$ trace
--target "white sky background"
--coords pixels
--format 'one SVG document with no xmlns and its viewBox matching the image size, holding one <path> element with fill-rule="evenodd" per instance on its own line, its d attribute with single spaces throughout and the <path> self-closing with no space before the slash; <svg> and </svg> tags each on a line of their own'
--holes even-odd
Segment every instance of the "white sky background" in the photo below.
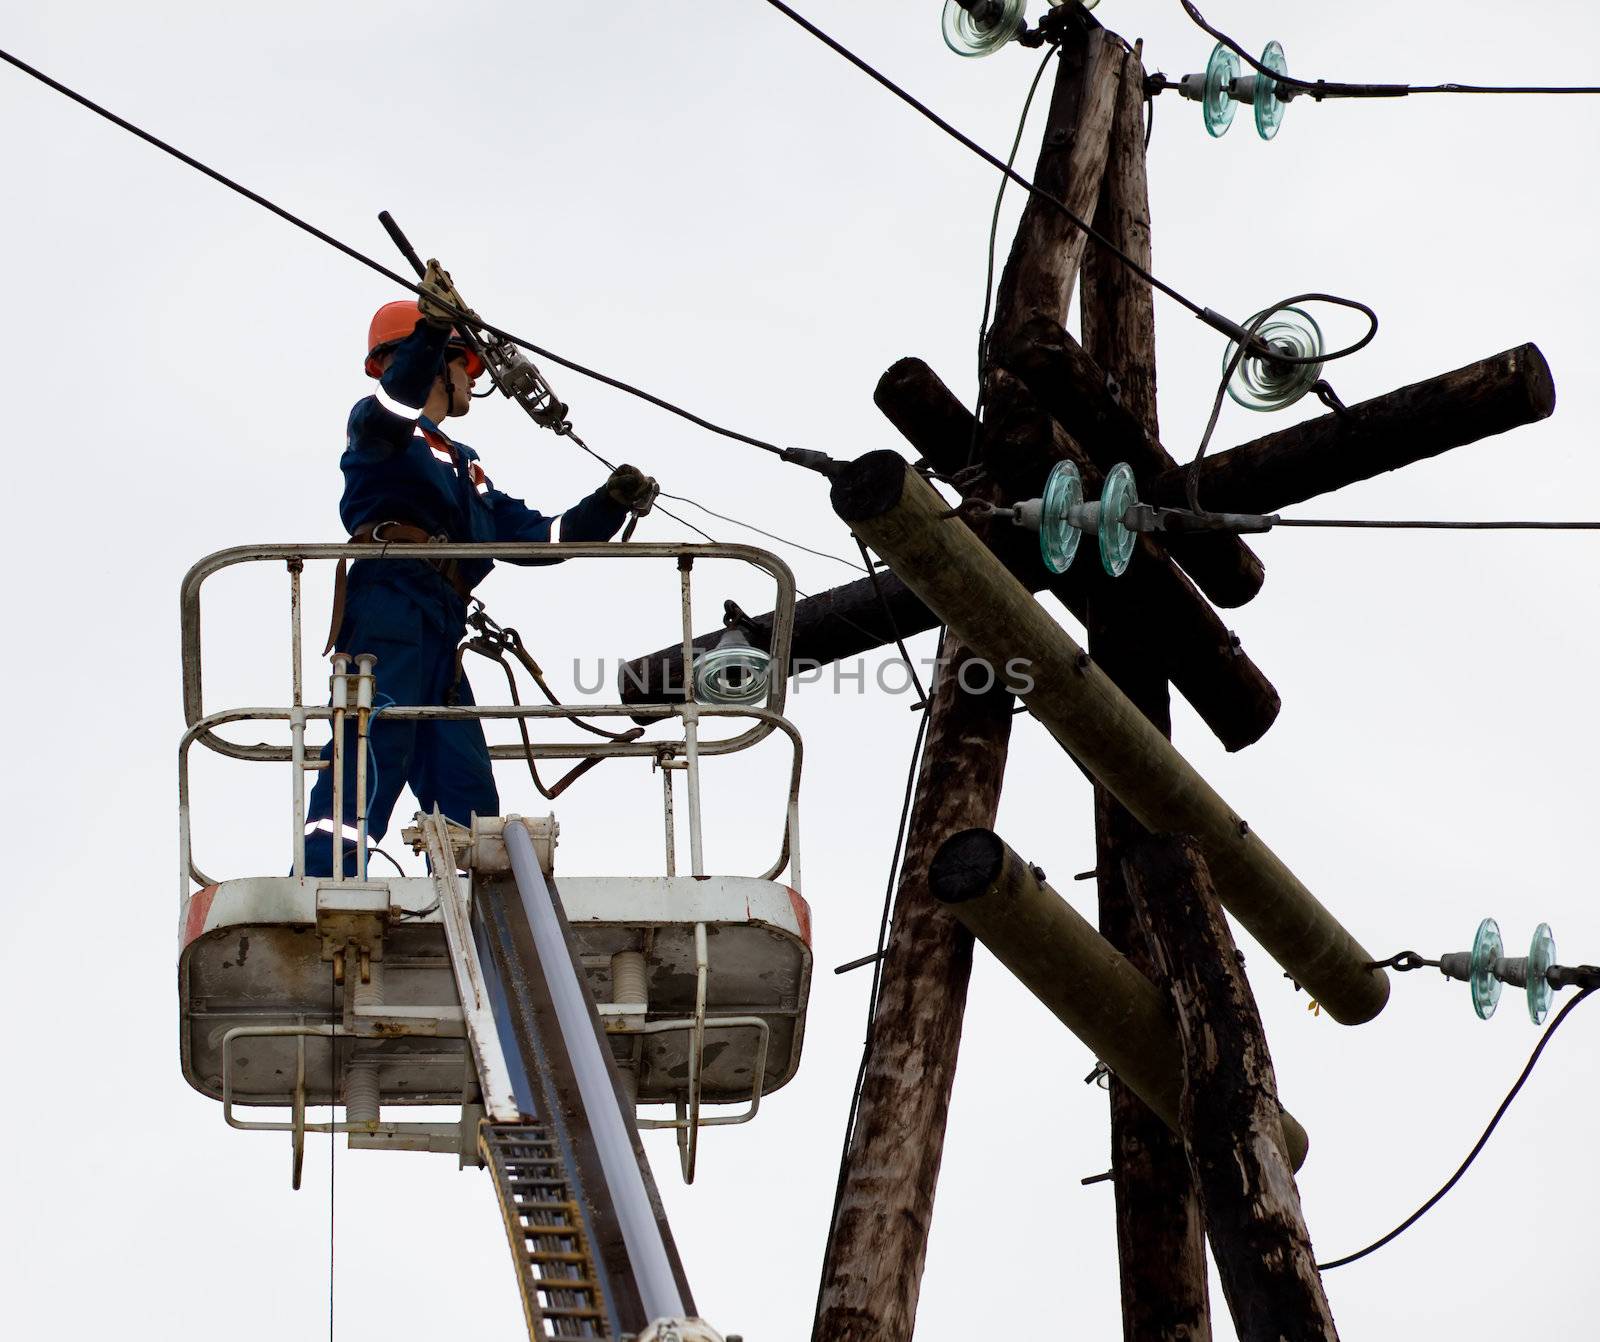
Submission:
<svg viewBox="0 0 1600 1342">
<path fill-rule="evenodd" d="M 233 1133 L 179 1075 L 173 961 L 178 580 L 195 557 L 242 541 L 337 539 L 338 457 L 371 309 L 397 294 L 384 281 L 9 69 L 0 70 L 6 320 L 0 346 L 12 416 L 8 808 L 13 871 L 0 963 L 14 1012 L 4 1121 L 0 1314 L 15 1335 L 308 1338 L 327 1326 L 327 1144 L 314 1146 L 304 1193 L 289 1193 L 287 1140 Z M 387 206 L 490 319 L 750 432 L 843 455 L 903 445 L 869 400 L 881 370 L 915 352 L 969 397 L 994 174 L 757 0 L 610 4 L 13 5 L 0 45 L 397 267 L 374 215 Z M 1593 888 L 1597 538 L 1282 532 L 1253 541 L 1270 569 L 1262 596 L 1226 619 L 1284 696 L 1283 716 L 1261 744 L 1227 757 L 1180 700 L 1177 744 L 1373 953 L 1459 949 L 1492 913 L 1516 953 L 1547 919 L 1567 963 L 1600 960 Z M 1207 139 L 1196 105 L 1160 98 L 1151 161 L 1156 271 L 1202 303 L 1241 318 L 1287 293 L 1322 288 L 1372 303 L 1384 321 L 1377 343 L 1329 374 L 1350 402 L 1535 339 L 1555 370 L 1555 418 L 1300 508 L 1307 516 L 1600 517 L 1593 312 L 1597 100 L 1454 98 L 1291 106 L 1278 141 L 1263 145 L 1243 112 L 1226 140 Z M 808 748 L 803 820 L 817 969 L 802 1073 L 749 1127 L 706 1134 L 697 1185 L 681 1187 L 669 1141 L 650 1143 L 699 1304 L 719 1327 L 771 1342 L 806 1338 L 869 978 L 829 970 L 871 949 L 914 720 L 905 699 L 807 687 L 793 703 Z M 980 951 L 922 1299 L 920 1338 L 1119 1332 L 1111 1191 L 1077 1182 L 1107 1166 L 1105 1097 L 1080 1083 L 1091 1056 Z M 1393 1226 L 1454 1170 L 1538 1037 L 1511 989 L 1488 1025 L 1431 972 L 1397 979 L 1385 1014 L 1354 1030 L 1311 1015 L 1265 955 L 1246 945 L 1285 1100 L 1313 1137 L 1300 1188 L 1320 1256 L 1344 1254 Z M 1434 1335 L 1591 1315 L 1600 1299 L 1586 1215 L 1600 1170 L 1585 1114 L 1600 1087 L 1589 1010 L 1567 1027 L 1461 1188 L 1395 1245 L 1326 1279 L 1344 1337 Z M 338 1331 L 344 1338 L 516 1337 L 521 1320 L 488 1180 L 447 1160 L 338 1153 Z M 1338 80 L 1595 83 L 1600 18 L 1584 3 L 1304 6 L 1212 0 L 1207 15 L 1254 49 L 1278 37 L 1296 73 Z M 588 441 L 708 503 L 842 554 L 853 549 L 818 480 L 549 365 Z M 963 62 L 942 47 L 937 0 L 807 0 L 805 12 L 1002 154 L 1037 56 L 1019 49 Z M 502 571 L 488 595 L 564 685 L 571 661 L 655 648 L 674 617 L 671 572 Z M 999 829 L 1091 913 L 1091 891 L 1063 878 L 1094 863 L 1089 789 L 1040 728 L 1019 718 Z M 286 787 L 239 764 L 205 771 L 196 844 L 217 875 L 275 873 L 286 863 Z M 656 871 L 659 818 L 643 776 L 619 788 L 585 782 L 560 802 L 563 872 Z M 554 511 L 599 483 L 595 464 L 495 400 L 459 426 L 502 487 Z M 278 579 L 239 583 L 206 609 L 217 666 L 207 706 L 283 694 Z M 1222 353 L 1218 337 L 1158 298 L 1163 438 L 1180 461 L 1192 455 Z M 754 870 L 780 821 L 776 754 L 711 795 L 711 859 Z M 1202 67 L 1211 43 L 1171 4 L 1106 0 L 1098 14 L 1172 77 Z M 1228 405 L 1218 449 L 1320 410 L 1309 402 L 1272 423 Z M 807 591 L 849 576 L 839 565 L 786 551 Z M 507 770 L 506 808 L 544 810 Z M 703 627 L 724 592 L 705 584 Z"/>
</svg>

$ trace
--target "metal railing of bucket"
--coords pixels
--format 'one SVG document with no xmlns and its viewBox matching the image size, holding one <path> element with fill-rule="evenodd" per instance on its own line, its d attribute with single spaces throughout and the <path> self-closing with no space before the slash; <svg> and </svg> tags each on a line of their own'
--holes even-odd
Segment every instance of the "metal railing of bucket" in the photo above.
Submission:
<svg viewBox="0 0 1600 1342">
<path fill-rule="evenodd" d="M 784 561 L 767 552 L 741 545 L 524 543 L 440 544 L 425 547 L 364 544 L 284 544 L 234 547 L 202 558 L 186 574 L 180 591 L 185 727 L 178 754 L 180 833 L 179 908 L 194 885 L 215 884 L 193 861 L 189 753 L 195 743 L 229 759 L 291 765 L 293 874 L 305 874 L 305 773 L 328 767 L 334 768 L 334 815 L 343 816 L 345 725 L 353 720 L 357 732 L 356 791 L 356 879 L 365 879 L 368 853 L 366 826 L 366 737 L 373 711 L 374 670 L 369 660 L 335 657 L 329 705 L 307 706 L 303 678 L 302 579 L 307 562 L 496 559 L 674 561 L 678 568 L 682 634 L 684 703 L 384 706 L 384 718 L 407 720 L 515 720 L 627 718 L 681 723 L 681 733 L 661 739 L 542 742 L 491 745 L 494 760 L 645 758 L 663 771 L 667 875 L 676 875 L 673 774 L 685 774 L 691 875 L 705 875 L 700 760 L 744 751 L 779 731 L 789 739 L 793 752 L 779 858 L 758 876 L 771 880 L 788 868 L 788 885 L 800 890 L 798 799 L 803 750 L 798 732 L 784 716 L 795 596 L 793 576 Z M 227 568 L 261 563 L 284 565 L 288 576 L 291 696 L 289 705 L 204 711 L 202 662 L 201 591 L 206 579 Z M 695 660 L 691 575 L 699 559 L 741 561 L 770 575 L 776 588 L 770 651 L 772 671 L 763 705 L 715 705 L 693 700 Z M 245 721 L 277 721 L 289 724 L 291 745 L 243 744 L 217 734 L 220 727 Z M 327 762 L 306 752 L 306 724 L 321 721 L 331 724 L 332 758 Z M 752 724 L 736 736 L 702 741 L 701 722 L 718 718 L 746 718 Z M 344 879 L 341 863 L 335 863 L 335 882 Z"/>
</svg>

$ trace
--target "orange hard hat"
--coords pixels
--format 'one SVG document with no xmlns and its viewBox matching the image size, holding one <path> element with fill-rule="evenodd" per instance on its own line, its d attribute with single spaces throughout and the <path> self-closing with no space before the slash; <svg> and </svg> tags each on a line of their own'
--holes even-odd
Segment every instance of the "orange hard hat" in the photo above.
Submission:
<svg viewBox="0 0 1600 1342">
<path fill-rule="evenodd" d="M 411 335 L 422 318 L 418 304 L 413 299 L 386 303 L 374 314 L 369 328 L 368 351 L 364 367 L 368 376 L 376 378 L 382 374 L 380 358 L 387 348 Z M 470 347 L 458 331 L 453 330 L 448 347 L 462 350 L 466 356 L 466 368 L 469 378 L 475 379 L 485 372 L 484 364 L 478 353 Z"/>
</svg>

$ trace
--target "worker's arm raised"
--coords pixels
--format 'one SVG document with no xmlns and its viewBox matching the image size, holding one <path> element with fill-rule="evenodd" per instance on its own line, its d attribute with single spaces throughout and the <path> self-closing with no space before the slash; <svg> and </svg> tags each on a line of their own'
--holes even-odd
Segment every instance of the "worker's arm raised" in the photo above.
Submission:
<svg viewBox="0 0 1600 1342">
<path fill-rule="evenodd" d="M 420 321 L 411 334 L 393 345 L 387 352 L 387 362 L 373 395 L 359 402 L 352 412 L 349 428 L 351 442 L 366 447 L 384 446 L 392 451 L 404 450 L 416 430 L 417 420 L 444 365 L 445 350 L 451 331 Z"/>
</svg>

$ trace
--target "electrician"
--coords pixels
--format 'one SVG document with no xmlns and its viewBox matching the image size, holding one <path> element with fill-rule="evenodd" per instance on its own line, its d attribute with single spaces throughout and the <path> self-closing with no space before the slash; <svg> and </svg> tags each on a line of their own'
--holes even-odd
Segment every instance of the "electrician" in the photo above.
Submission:
<svg viewBox="0 0 1600 1342">
<path fill-rule="evenodd" d="M 473 449 L 448 437 L 442 421 L 469 413 L 472 382 L 485 371 L 482 360 L 452 325 L 448 307 L 464 310 L 446 272 L 430 261 L 419 301 L 390 302 L 379 309 L 371 322 L 365 370 L 378 384 L 351 412 L 341 464 L 345 482 L 339 513 L 353 541 L 420 547 L 418 559 L 359 560 L 337 580 L 329 651 L 375 654 L 379 705 L 473 705 L 470 685 L 457 672 L 457 648 L 464 634 L 470 593 L 494 566 L 490 560 L 428 560 L 420 549 L 428 542 L 549 542 L 557 522 L 494 487 Z M 472 815 L 497 815 L 500 807 L 482 726 L 473 720 L 417 722 L 379 715 L 372 724 L 368 809 L 370 838 L 381 839 L 402 786 L 409 784 L 421 808 L 467 825 Z M 598 489 L 560 515 L 556 539 L 601 542 L 614 536 L 632 512 L 646 512 L 658 491 L 654 480 L 624 464 Z M 353 876 L 356 832 L 354 734 L 347 735 L 342 825 L 332 820 L 332 769 L 321 770 L 307 806 L 306 876 L 332 876 L 333 832 L 342 830 L 345 873 Z"/>
</svg>

